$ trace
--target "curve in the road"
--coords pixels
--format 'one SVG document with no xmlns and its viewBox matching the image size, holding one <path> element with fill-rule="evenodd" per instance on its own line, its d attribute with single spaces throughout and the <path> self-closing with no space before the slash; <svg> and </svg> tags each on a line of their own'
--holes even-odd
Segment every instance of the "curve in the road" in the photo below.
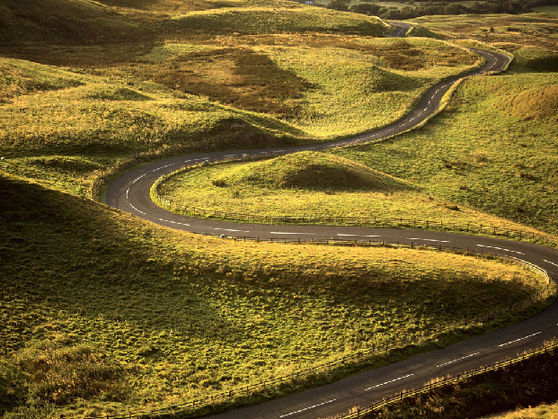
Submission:
<svg viewBox="0 0 558 419">
<path fill-rule="evenodd" d="M 152 184 L 161 176 L 183 167 L 205 161 L 217 161 L 239 154 L 272 153 L 278 155 L 307 150 L 320 150 L 346 145 L 377 141 L 399 134 L 419 125 L 438 111 L 441 99 L 456 81 L 463 77 L 500 71 L 509 64 L 510 58 L 503 54 L 473 49 L 487 61 L 483 66 L 464 75 L 452 77 L 429 89 L 414 109 L 401 119 L 383 128 L 351 138 L 318 145 L 262 150 L 244 150 L 238 153 L 218 152 L 175 157 L 150 163 L 125 174 L 109 185 L 105 197 L 107 204 L 167 227 L 203 234 L 259 237 L 263 239 L 282 238 L 305 241 L 326 239 L 349 238 L 356 241 L 369 241 L 372 237 L 387 242 L 432 244 L 445 243 L 457 248 L 475 251 L 486 249 L 498 254 L 517 257 L 545 269 L 554 281 L 558 281 L 558 251 L 528 243 L 451 233 L 384 228 L 331 226 L 272 225 L 239 223 L 193 218 L 172 213 L 152 203 L 149 192 Z M 235 410 L 215 416 L 225 418 L 315 418 L 339 414 L 357 405 L 366 405 L 403 389 L 420 385 L 435 377 L 457 373 L 494 362 L 528 348 L 539 345 L 545 340 L 558 336 L 558 302 L 545 311 L 520 323 L 437 350 L 421 354 L 399 362 L 348 377 L 337 382 L 250 407 Z M 409 28 L 406 24 L 396 24 L 394 35 L 404 35 Z"/>
</svg>

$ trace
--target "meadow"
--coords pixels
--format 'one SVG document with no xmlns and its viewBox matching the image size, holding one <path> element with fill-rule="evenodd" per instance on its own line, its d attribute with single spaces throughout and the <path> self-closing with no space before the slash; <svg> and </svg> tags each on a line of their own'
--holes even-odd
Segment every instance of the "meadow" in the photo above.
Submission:
<svg viewBox="0 0 558 419">
<path fill-rule="evenodd" d="M 332 360 L 370 348 L 387 348 L 387 353 L 370 359 L 368 365 L 377 365 L 431 347 L 434 341 L 440 346 L 513 319 L 518 312 L 489 323 L 483 319 L 494 310 L 505 309 L 535 293 L 544 285 L 544 279 L 519 266 L 494 260 L 412 249 L 340 247 L 334 251 L 328 246 L 238 243 L 177 232 L 148 223 L 99 204 L 13 178 L 1 177 L 0 189 L 3 199 L 2 223 L 0 318 L 2 322 L 0 376 L 11 384 L 2 390 L 3 411 L 27 417 L 39 417 L 160 407 L 234 388 Z M 290 386 L 290 391 L 304 383 L 304 376 Z M 270 388 L 267 395 L 277 394 L 278 388 Z"/>
<path fill-rule="evenodd" d="M 279 245 L 235 242 L 171 231 L 93 201 L 98 198 L 97 182 L 144 160 L 182 153 L 316 142 L 362 132 L 392 121 L 409 109 L 430 84 L 480 64 L 477 57 L 460 46 L 429 38 L 386 39 L 387 25 L 378 18 L 313 8 L 285 1 L 260 1 L 89 0 L 4 0 L 0 6 L 0 323 L 0 412 L 8 417 L 44 417 L 162 407 L 249 384 L 372 348 L 387 348 L 386 352 L 321 379 L 330 380 L 366 366 L 375 366 L 494 328 L 528 314 L 514 313 L 488 325 L 483 319 L 494 309 L 511 307 L 539 290 L 542 279 L 521 267 L 497 260 L 411 249 Z M 407 192 L 440 217 L 445 211 L 438 203 L 455 202 L 422 178 L 404 180 L 395 163 L 385 167 L 364 149 L 355 149 L 353 158 L 373 167 L 374 172 L 353 162 L 344 164 L 365 175 L 364 183 L 388 188 L 389 213 L 412 202 L 390 189 L 411 185 Z M 547 122 L 554 117 L 537 108 L 517 109 L 513 99 L 506 111 L 515 119 L 534 111 L 528 130 L 540 131 L 541 147 L 534 150 L 533 166 L 516 169 L 521 173 L 536 173 L 543 152 L 550 159 Z M 548 58 L 549 43 L 537 35 L 550 18 L 537 18 L 532 43 L 518 45 L 524 71 Z M 543 98 L 552 75 L 524 75 L 521 82 Z M 318 382 L 302 376 L 285 388 L 271 387 L 262 397 L 274 397 Z M 550 207 L 551 199 L 541 199 L 526 215 Z M 510 81 L 501 91 L 521 92 Z M 520 182 L 535 181 L 520 175 Z M 463 85 L 482 98 L 468 83 Z"/>
<path fill-rule="evenodd" d="M 84 46 L 79 33 L 73 39 L 74 45 L 67 45 L 53 34 L 27 30 L 34 41 L 17 44 L 17 38 L 10 38 L 10 45 L 0 46 L 4 58 L 0 59 L 0 156 L 5 158 L 0 165 L 3 171 L 36 180 L 57 189 L 84 196 L 94 196 L 93 185 L 97 179 L 123 165 L 160 156 L 204 150 L 258 147 L 316 141 L 359 133 L 392 121 L 407 111 L 425 89 L 444 77 L 461 72 L 478 64 L 478 58 L 466 50 L 440 41 L 424 39 L 403 40 L 369 37 L 385 31 L 385 24 L 375 18 L 331 12 L 341 20 L 327 19 L 327 28 L 306 21 L 309 15 L 321 16 L 314 8 L 302 8 L 300 25 L 308 24 L 308 31 L 293 32 L 298 28 L 270 28 L 267 34 L 255 27 L 237 35 L 203 33 L 179 22 L 191 16 L 182 12 L 159 14 L 145 10 L 123 9 L 117 14 L 106 10 L 109 34 L 117 16 L 136 25 L 146 40 L 141 44 L 112 39 Z M 104 9 L 97 5 L 93 15 L 74 20 L 88 30 L 87 24 Z M 360 27 L 362 21 L 376 29 L 357 32 L 346 28 L 351 25 Z M 221 20 L 221 9 L 211 9 L 203 15 Z M 20 18 L 3 24 L 24 27 L 27 21 Z M 52 6 L 64 11 L 61 0 L 52 0 Z M 246 19 L 246 25 L 257 25 L 259 20 L 252 17 Z M 288 13 L 299 10 L 302 6 L 289 4 Z M 82 7 L 91 3 L 77 0 L 72 4 Z M 60 13 L 60 18 L 68 19 L 76 14 Z M 154 31 L 162 26 L 171 25 L 174 29 Z M 47 42 L 37 42 L 41 34 Z M 240 13 L 249 13 L 245 6 Z"/>
<path fill-rule="evenodd" d="M 420 184 L 426 193 L 543 230 L 553 234 L 558 232 L 558 214 L 556 206 L 558 178 L 555 134 L 558 79 L 555 73 L 521 73 L 515 75 L 491 77 L 466 81 L 457 90 L 448 108 L 433 121 L 420 129 L 383 144 L 336 151 L 335 154 L 351 159 L 411 182 Z"/>
<path fill-rule="evenodd" d="M 226 163 L 185 169 L 164 178 L 152 187 L 151 196 L 160 205 L 174 212 L 183 214 L 242 221 L 262 221 L 266 218 L 292 217 L 292 222 L 308 223 L 374 225 L 389 219 L 415 219 L 421 221 L 429 220 L 444 224 L 436 227 L 432 224 L 424 228 L 460 229 L 468 225 L 471 231 L 480 225 L 540 234 L 519 224 L 458 204 L 454 200 L 439 198 L 431 191 L 414 181 L 408 181 L 376 171 L 370 167 L 328 153 L 314 152 L 302 152 L 263 161 Z M 366 149 L 356 156 L 371 154 Z M 347 153 L 357 153 L 351 149 Z"/>
</svg>

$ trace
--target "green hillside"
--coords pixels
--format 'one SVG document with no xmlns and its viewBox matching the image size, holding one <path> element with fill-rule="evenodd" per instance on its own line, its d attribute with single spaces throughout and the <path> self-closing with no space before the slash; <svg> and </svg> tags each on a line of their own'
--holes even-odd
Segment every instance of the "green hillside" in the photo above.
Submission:
<svg viewBox="0 0 558 419">
<path fill-rule="evenodd" d="M 4 0 L 0 5 L 0 375 L 0 416 L 30 418 L 78 416 L 163 408 L 353 356 L 362 351 L 374 351 L 366 362 L 335 369 L 319 378 L 300 375 L 283 387 L 271 387 L 249 400 L 232 397 L 226 403 L 235 405 L 277 396 L 450 343 L 527 316 L 527 309 L 488 323 L 485 316 L 526 300 L 540 289 L 545 281 L 528 269 L 501 260 L 395 247 L 320 246 L 241 242 L 174 231 L 97 203 L 102 187 L 122 171 L 159 157 L 217 150 L 279 147 L 336 139 L 378 128 L 404 115 L 430 86 L 481 64 L 481 60 L 462 45 L 505 48 L 518 55 L 509 76 L 479 78 L 462 83 L 448 109 L 422 129 L 383 144 L 325 153 L 303 153 L 262 162 L 224 164 L 193 169 L 168 180 L 181 204 L 190 202 L 247 213 L 382 216 L 420 215 L 448 221 L 477 222 L 528 229 L 509 220 L 526 223 L 552 233 L 558 233 L 556 206 L 556 73 L 547 70 L 555 64 L 555 20 L 550 15 L 466 17 L 420 19 L 418 34 L 437 34 L 453 41 L 416 37 L 404 39 L 386 38 L 387 24 L 376 17 L 332 11 L 281 0 L 101 0 Z M 201 413 L 212 403 L 205 399 L 197 407 Z M 540 309 L 548 300 L 529 308 Z"/>
<path fill-rule="evenodd" d="M 460 86 L 447 110 L 434 121 L 423 128 L 392 141 L 375 146 L 365 146 L 334 153 L 349 158 L 423 186 L 430 194 L 466 204 L 475 208 L 556 234 L 558 230 L 556 201 L 558 180 L 558 162 L 555 151 L 558 144 L 555 134 L 558 79 L 555 73 L 520 73 L 512 76 L 490 77 L 467 81 Z"/>
<path fill-rule="evenodd" d="M 390 190 L 410 186 L 399 183 L 392 178 L 349 160 L 321 153 L 307 151 L 288 155 L 268 160 L 235 167 L 225 171 L 218 177 L 212 179 L 212 183 L 227 186 L 254 186 L 278 188 L 340 189 Z"/>
<path fill-rule="evenodd" d="M 353 354 L 362 349 L 389 346 L 389 357 L 373 357 L 370 362 L 378 364 L 431 347 L 433 341 L 443 344 L 490 326 L 481 320 L 486 313 L 511 306 L 537 291 L 545 280 L 522 267 L 494 261 L 429 251 L 380 248 L 335 248 L 324 246 L 231 242 L 168 230 L 96 203 L 10 178 L 0 177 L 2 204 L 0 215 L 0 275 L 3 279 L 0 291 L 0 412 L 41 417 L 159 407 L 231 389 Z M 276 394 L 276 388 L 268 388 L 268 394 Z M 301 376 L 292 388 L 304 381 Z"/>
<path fill-rule="evenodd" d="M 0 6 L 0 46 L 11 46 L 15 44 L 48 43 L 76 44 L 118 43 L 136 41 L 149 37 L 148 31 L 138 22 L 115 12 L 97 2 L 88 0 L 43 0 L 39 2 L 32 0 L 3 0 Z"/>
</svg>

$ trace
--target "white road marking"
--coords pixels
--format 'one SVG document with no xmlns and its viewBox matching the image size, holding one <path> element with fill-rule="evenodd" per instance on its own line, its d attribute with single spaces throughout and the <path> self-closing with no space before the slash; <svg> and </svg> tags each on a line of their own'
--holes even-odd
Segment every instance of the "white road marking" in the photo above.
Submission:
<svg viewBox="0 0 558 419">
<path fill-rule="evenodd" d="M 128 201 L 129 197 L 130 188 L 127 188 L 126 191 L 126 198 Z"/>
<path fill-rule="evenodd" d="M 290 232 L 270 232 L 270 234 L 279 235 L 315 235 L 315 233 L 308 233 Z"/>
<path fill-rule="evenodd" d="M 141 214 L 145 215 L 145 212 L 142 211 L 135 207 L 133 204 L 129 203 L 130 206 L 136 211 Z"/>
<path fill-rule="evenodd" d="M 229 154 L 224 156 L 225 158 L 232 157 L 236 157 L 236 154 Z"/>
<path fill-rule="evenodd" d="M 297 414 L 305 411 L 319 407 L 333 402 L 337 400 L 338 399 L 332 399 L 325 402 L 319 403 L 305 408 L 295 411 L 285 414 L 281 415 L 280 418 L 282 418 Z"/>
<path fill-rule="evenodd" d="M 183 223 L 170 220 L 167 221 L 170 223 L 180 225 L 187 226 L 191 226 L 191 225 L 187 223 Z"/>
<path fill-rule="evenodd" d="M 189 159 L 188 160 L 184 160 L 184 163 L 187 163 L 193 161 Z"/>
<path fill-rule="evenodd" d="M 413 376 L 415 374 L 410 374 L 403 376 L 387 381 L 380 384 L 375 385 L 364 389 L 364 391 L 368 391 L 379 387 L 387 384 L 402 380 L 409 377 Z"/>
<path fill-rule="evenodd" d="M 556 267 L 558 267 L 558 264 L 545 259 L 543 261 Z"/>
<path fill-rule="evenodd" d="M 363 235 L 351 234 L 337 233 L 337 236 L 342 237 L 363 237 L 372 238 L 383 237 L 380 235 Z"/>
<path fill-rule="evenodd" d="M 182 223 L 166 219 L 160 218 L 157 219 L 164 222 L 166 222 L 179 225 L 190 226 L 190 224 L 184 223 Z"/>
<path fill-rule="evenodd" d="M 143 174 L 141 175 L 135 179 L 132 183 L 133 184 L 134 184 L 139 181 L 139 180 L 145 176 L 145 174 Z"/>
<path fill-rule="evenodd" d="M 162 166 L 151 171 L 151 173 L 161 170 L 168 167 L 172 166 L 174 164 L 168 164 L 164 166 Z"/>
<path fill-rule="evenodd" d="M 502 344 L 498 345 L 498 347 L 502 347 L 505 346 L 521 341 L 538 335 L 542 333 L 543 332 L 539 331 L 538 332 L 525 336 L 521 338 L 516 339 L 511 341 L 506 342 Z"/>
<path fill-rule="evenodd" d="M 476 352 L 471 354 L 452 360 L 435 366 L 437 368 L 455 363 L 460 361 L 466 359 L 470 358 L 479 354 L 481 352 Z"/>
<path fill-rule="evenodd" d="M 274 150 L 275 153 L 283 152 L 287 151 L 285 149 L 282 149 L 278 150 Z"/>
<path fill-rule="evenodd" d="M 432 242 L 449 243 L 451 242 L 448 240 L 440 240 L 434 239 L 418 238 L 414 237 L 412 238 L 407 238 L 407 240 L 420 240 Z"/>
<path fill-rule="evenodd" d="M 477 247 L 488 248 L 494 249 L 497 250 L 501 250 L 506 252 L 513 253 L 521 255 L 524 255 L 524 253 L 519 251 L 512 250 L 495 246 L 486 245 L 480 244 L 476 244 Z"/>
<path fill-rule="evenodd" d="M 223 231 L 236 232 L 240 232 L 249 233 L 249 231 L 243 230 L 234 229 L 224 228 L 218 228 L 210 227 L 210 229 L 214 230 Z"/>
</svg>

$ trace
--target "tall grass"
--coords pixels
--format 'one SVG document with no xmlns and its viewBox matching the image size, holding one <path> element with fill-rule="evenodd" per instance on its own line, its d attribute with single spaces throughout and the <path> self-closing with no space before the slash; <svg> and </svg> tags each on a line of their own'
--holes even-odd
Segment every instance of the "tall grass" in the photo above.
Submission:
<svg viewBox="0 0 558 419">
<path fill-rule="evenodd" d="M 438 198 L 432 193 L 415 182 L 410 182 L 381 173 L 352 161 L 321 153 L 304 152 L 260 162 L 242 163 L 238 162 L 188 168 L 166 177 L 152 187 L 152 196 L 157 203 L 172 211 L 187 215 L 212 217 L 253 222 L 276 218 L 291 218 L 293 222 L 315 222 L 322 223 L 375 225 L 391 219 L 417 220 L 419 225 L 432 229 L 436 224 L 445 229 L 461 229 L 468 225 L 473 226 L 482 225 L 533 233 L 534 231 L 518 224 L 459 204 L 452 200 Z M 367 156 L 366 152 L 349 151 L 338 152 L 351 156 Z"/>
<path fill-rule="evenodd" d="M 460 86 L 447 110 L 425 127 L 384 144 L 337 151 L 335 153 L 421 185 L 428 193 L 518 222 L 528 224 L 554 234 L 558 231 L 556 204 L 558 177 L 556 154 L 556 137 L 553 129 L 556 124 L 556 76 L 552 73 L 522 73 L 511 76 L 489 77 L 467 81 Z"/>
<path fill-rule="evenodd" d="M 33 406 L 73 414 L 163 406 L 237 387 L 349 355 L 369 347 L 392 347 L 392 357 L 407 344 L 393 345 L 399 339 L 412 345 L 405 353 L 420 351 L 438 339 L 442 345 L 487 326 L 471 319 L 523 300 L 543 286 L 544 280 L 519 266 L 478 258 L 403 249 L 336 248 L 332 254 L 330 247 L 238 243 L 172 231 L 112 210 L 88 200 L 80 199 L 2 176 L 0 190 L 4 198 L 0 227 L 3 244 L 1 248 L 0 333 L 3 373 L 15 385 L 45 390 L 31 391 L 27 400 L 19 399 L 10 388 L 1 390 L 11 395 L 9 411 L 29 412 Z M 31 365 L 46 361 L 44 374 Z M 91 349 L 71 349 L 83 343 Z M 385 358 L 370 360 L 376 366 Z"/>
</svg>

